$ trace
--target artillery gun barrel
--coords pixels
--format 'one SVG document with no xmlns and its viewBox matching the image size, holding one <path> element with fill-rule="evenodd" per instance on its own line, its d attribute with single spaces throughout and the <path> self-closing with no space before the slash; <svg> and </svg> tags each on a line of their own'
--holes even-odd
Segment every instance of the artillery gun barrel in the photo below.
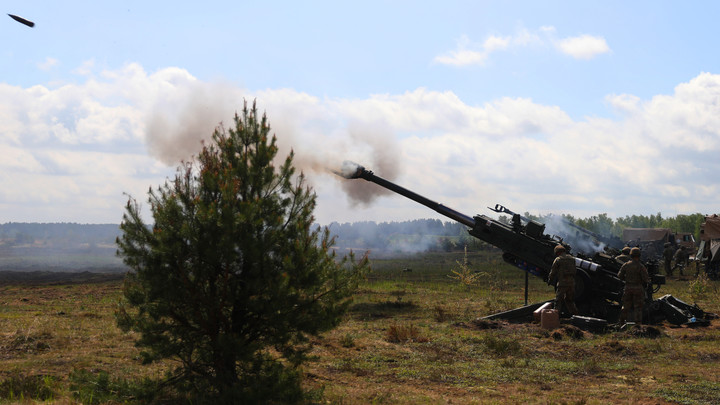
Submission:
<svg viewBox="0 0 720 405">
<path fill-rule="evenodd" d="M 411 191 L 376 175 L 372 171 L 366 170 L 363 166 L 357 165 L 357 169 L 353 172 L 345 174 L 337 173 L 344 177 L 352 179 L 361 178 L 379 185 L 385 188 L 404 196 L 425 206 L 447 217 L 465 225 L 471 228 L 475 228 L 475 220 L 471 217 L 429 199 Z"/>
<path fill-rule="evenodd" d="M 562 241 L 555 240 L 543 234 L 544 225 L 534 221 L 529 221 L 525 227 L 520 224 L 518 214 L 518 222 L 511 225 L 502 223 L 483 215 L 472 217 L 461 213 L 429 199 L 380 177 L 358 164 L 346 161 L 341 171 L 335 173 L 348 179 L 363 179 L 372 182 L 421 204 L 443 215 L 469 227 L 469 234 L 502 250 L 504 254 L 504 260 L 538 277 L 545 279 L 549 273 L 554 257 L 553 248 Z M 502 207 L 504 213 L 512 212 Z"/>
</svg>

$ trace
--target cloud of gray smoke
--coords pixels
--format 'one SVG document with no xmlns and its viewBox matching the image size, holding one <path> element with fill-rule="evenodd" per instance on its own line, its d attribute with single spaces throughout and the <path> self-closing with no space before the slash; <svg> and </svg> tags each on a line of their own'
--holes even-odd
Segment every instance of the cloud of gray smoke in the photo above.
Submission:
<svg viewBox="0 0 720 405">
<path fill-rule="evenodd" d="M 149 153 L 158 160 L 168 165 L 173 165 L 198 154 L 202 147 L 200 142 L 209 140 L 215 128 L 225 119 L 232 117 L 233 111 L 236 104 L 232 92 L 226 90 L 222 84 L 210 84 L 197 82 L 177 89 L 171 94 L 167 95 L 173 99 L 159 99 L 150 114 L 146 123 L 147 132 L 146 141 Z"/>
<path fill-rule="evenodd" d="M 279 151 L 276 164 L 280 164 L 290 152 L 294 151 L 294 166 L 306 174 L 333 176 L 332 171 L 339 170 L 344 160 L 349 159 L 361 162 L 381 176 L 391 180 L 396 178 L 400 170 L 398 145 L 395 136 L 381 124 L 356 121 L 351 123 L 344 129 L 338 127 L 344 120 L 331 110 L 324 109 L 301 98 L 282 93 L 264 95 L 256 101 L 261 113 L 267 111 L 272 133 L 276 135 Z M 174 165 L 197 155 L 202 147 L 202 142 L 210 139 L 215 128 L 224 123 L 232 123 L 233 114 L 242 108 L 243 100 L 239 89 L 221 83 L 211 84 L 200 82 L 189 82 L 165 92 L 165 97 L 157 102 L 146 120 L 146 142 L 150 155 L 168 165 Z M 363 180 L 350 181 L 337 177 L 340 186 L 347 194 L 352 205 L 368 205 L 378 196 L 392 192 Z M 312 175 L 307 178 L 312 185 Z"/>
<path fill-rule="evenodd" d="M 351 138 L 356 145 L 365 145 L 369 150 L 361 164 L 378 175 L 389 180 L 394 180 L 400 172 L 399 148 L 393 135 L 381 129 L 355 124 L 349 128 Z M 370 204 L 380 195 L 389 195 L 394 193 L 378 185 L 362 180 L 347 180 L 339 178 L 343 189 L 354 206 L 361 205 L 366 206 Z M 337 170 L 342 167 L 336 164 L 332 169 Z M 345 156 L 351 155 L 348 150 Z"/>
<path fill-rule="evenodd" d="M 573 253 L 581 253 L 587 256 L 591 256 L 599 252 L 604 252 L 605 244 L 597 240 L 592 236 L 577 229 L 568 224 L 566 220 L 561 216 L 551 214 L 540 219 L 546 224 L 546 233 L 560 237 L 571 246 Z"/>
</svg>

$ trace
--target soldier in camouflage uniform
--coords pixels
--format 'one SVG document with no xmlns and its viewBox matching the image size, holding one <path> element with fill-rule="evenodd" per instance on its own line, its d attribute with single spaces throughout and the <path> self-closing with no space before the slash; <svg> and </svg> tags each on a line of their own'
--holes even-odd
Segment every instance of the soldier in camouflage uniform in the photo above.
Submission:
<svg viewBox="0 0 720 405">
<path fill-rule="evenodd" d="M 640 261 L 641 252 L 639 248 L 633 248 L 631 251 L 631 260 L 623 265 L 618 273 L 618 277 L 625 282 L 625 287 L 622 302 L 622 308 L 620 316 L 619 323 L 622 324 L 628 319 L 628 314 L 632 308 L 632 320 L 638 324 L 642 323 L 642 312 L 645 296 L 644 285 L 650 281 L 648 272 L 644 265 Z"/>
<path fill-rule="evenodd" d="M 556 257 L 552 265 L 550 273 L 548 277 L 548 282 L 553 283 L 557 278 L 556 295 L 556 309 L 561 312 L 563 305 L 571 315 L 576 315 L 578 312 L 575 302 L 575 278 L 576 270 L 574 257 L 566 253 L 565 247 L 561 245 L 557 245 L 554 249 Z"/>
<path fill-rule="evenodd" d="M 673 272 L 675 268 L 679 268 L 680 277 L 684 275 L 683 270 L 689 263 L 689 255 L 684 246 L 680 246 L 675 252 L 673 257 L 675 261 L 675 265 L 673 267 Z"/>
<path fill-rule="evenodd" d="M 664 261 L 664 265 L 665 271 L 667 276 L 672 276 L 673 270 L 671 267 L 671 262 L 673 258 L 674 254 L 674 250 L 669 242 L 666 242 L 664 245 L 663 255 Z"/>
<path fill-rule="evenodd" d="M 622 254 L 614 258 L 619 262 L 623 264 L 627 262 L 631 259 L 630 257 L 630 253 L 631 249 L 629 246 L 625 246 L 622 250 Z"/>
</svg>

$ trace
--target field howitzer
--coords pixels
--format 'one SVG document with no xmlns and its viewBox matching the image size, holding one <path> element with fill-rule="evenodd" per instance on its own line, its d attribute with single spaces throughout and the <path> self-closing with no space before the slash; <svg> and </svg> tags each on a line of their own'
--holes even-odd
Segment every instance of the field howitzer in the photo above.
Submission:
<svg viewBox="0 0 720 405">
<path fill-rule="evenodd" d="M 499 204 L 489 210 L 512 215 L 509 225 L 484 215 L 469 216 L 427 198 L 376 175 L 362 166 L 349 162 L 345 162 L 342 171 L 334 173 L 349 179 L 364 179 L 419 203 L 443 215 L 468 227 L 469 234 L 502 250 L 504 261 L 548 282 L 548 277 L 555 257 L 554 248 L 559 244 L 564 246 L 570 254 L 572 248 L 559 237 L 545 234 L 545 224 L 533 220 L 511 211 Z M 580 255 L 575 257 L 577 271 L 575 295 L 576 303 L 581 316 L 599 318 L 612 323 L 616 322 L 619 316 L 624 283 L 617 275 L 622 264 L 610 255 L 599 253 L 591 258 Z M 705 322 L 706 314 L 696 306 L 692 306 L 668 295 L 656 300 L 652 300 L 652 294 L 658 291 L 660 285 L 665 284 L 665 277 L 657 273 L 658 265 L 652 265 L 650 271 L 652 280 L 647 289 L 643 318 L 648 322 L 655 323 L 666 319 L 675 324 L 683 324 L 693 322 Z M 500 318 L 514 320 L 531 318 L 533 311 L 546 302 L 542 302 L 486 317 L 492 319 Z"/>
</svg>

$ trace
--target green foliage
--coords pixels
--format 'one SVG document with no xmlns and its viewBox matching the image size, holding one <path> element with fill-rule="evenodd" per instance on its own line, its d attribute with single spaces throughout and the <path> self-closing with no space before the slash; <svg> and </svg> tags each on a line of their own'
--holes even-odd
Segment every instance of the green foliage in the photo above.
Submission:
<svg viewBox="0 0 720 405">
<path fill-rule="evenodd" d="M 453 251 L 455 247 L 455 243 L 450 239 L 446 237 L 444 238 L 439 238 L 438 240 L 438 244 L 440 248 L 442 251 L 449 252 Z"/>
<path fill-rule="evenodd" d="M 31 399 L 45 401 L 55 399 L 55 391 L 57 384 L 55 378 L 49 376 L 35 375 L 27 375 L 16 371 L 0 382 L 0 398 L 8 400 L 26 400 Z"/>
<path fill-rule="evenodd" d="M 621 218 L 617 218 L 613 227 L 613 234 L 621 237 L 623 228 L 669 228 L 676 232 L 689 232 L 694 234 L 696 240 L 699 240 L 700 225 L 704 221 L 705 215 L 698 213 L 687 215 L 680 215 L 673 217 L 663 218 L 661 213 L 649 216 L 639 215 L 626 216 Z"/>
<path fill-rule="evenodd" d="M 351 334 L 347 333 L 340 338 L 341 347 L 350 348 L 355 346 L 355 342 L 354 338 Z"/>
<path fill-rule="evenodd" d="M 330 225 L 331 232 L 337 235 L 339 244 L 347 247 L 362 246 L 378 250 L 403 251 L 415 251 L 419 246 L 431 251 L 442 251 L 449 252 L 458 250 L 465 245 L 469 251 L 475 252 L 490 249 L 490 245 L 470 235 L 464 225 L 456 222 L 442 222 L 430 219 L 388 223 L 377 223 L 370 221 L 340 224 L 334 223 Z M 609 217 L 607 212 L 585 218 L 577 218 L 568 214 L 561 214 L 563 218 L 593 232 L 608 236 L 622 237 L 623 228 L 669 228 L 676 232 L 688 232 L 694 234 L 695 240 L 699 240 L 700 226 L 706 217 L 699 213 L 664 218 L 661 213 L 653 215 L 635 215 L 622 217 L 615 219 Z M 544 223 L 549 221 L 548 216 L 543 215 L 537 216 L 524 212 L 524 217 Z M 506 215 L 498 215 L 498 221 L 511 226 L 511 218 Z"/>
<path fill-rule="evenodd" d="M 720 383 L 709 381 L 699 381 L 695 382 L 679 384 L 675 384 L 671 386 L 659 388 L 654 392 L 657 396 L 666 400 L 680 404 L 686 404 L 690 405 L 701 404 L 716 404 L 720 402 Z"/>
<path fill-rule="evenodd" d="M 443 323 L 453 318 L 452 315 L 446 308 L 441 305 L 435 305 L 433 309 L 433 317 L 435 321 L 439 323 Z"/>
<path fill-rule="evenodd" d="M 137 380 L 128 380 L 120 378 L 112 378 L 109 373 L 102 370 L 95 374 L 83 369 L 79 370 L 75 370 L 69 375 L 70 383 L 70 390 L 74 399 L 85 405 L 90 405 L 101 404 L 110 402 L 125 403 L 145 403 L 156 402 L 161 393 L 161 389 L 158 383 L 149 379 Z"/>
<path fill-rule="evenodd" d="M 241 116 L 235 115 L 234 128 L 215 130 L 210 146 L 205 146 L 196 160 L 181 165 L 174 180 L 149 192 L 148 202 L 155 223 L 148 227 L 141 218 L 139 204 L 130 198 L 121 224 L 122 236 L 118 239 L 119 253 L 131 270 L 124 283 L 124 300 L 116 314 L 118 324 L 123 330 L 140 332 L 138 346 L 144 348 L 144 360 L 148 362 L 164 358 L 175 358 L 181 363 L 172 380 L 177 387 L 207 401 L 255 398 L 259 402 L 269 400 L 294 401 L 301 397 L 299 367 L 307 358 L 309 335 L 316 335 L 338 325 L 367 264 L 367 258 L 355 263 L 353 256 L 339 260 L 328 250 L 333 243 L 328 231 L 312 228 L 315 194 L 304 183 L 303 174 L 295 175 L 292 152 L 277 168 L 274 163 L 278 149 L 265 115 L 259 118 L 256 106 L 249 110 L 246 103 Z"/>
<path fill-rule="evenodd" d="M 580 226 L 589 230 L 596 233 L 604 235 L 609 235 L 613 234 L 617 236 L 620 236 L 622 232 L 621 229 L 619 234 L 615 232 L 614 224 L 612 219 L 605 213 L 583 219 L 577 219 L 575 223 Z"/>
<path fill-rule="evenodd" d="M 468 250 L 465 246 L 464 253 L 462 262 L 456 260 L 457 267 L 451 270 L 451 274 L 447 277 L 457 280 L 462 284 L 469 287 L 476 285 L 481 279 L 488 276 L 488 274 L 483 272 L 476 272 L 471 269 L 469 263 L 467 254 Z"/>
<path fill-rule="evenodd" d="M 676 232 L 688 232 L 693 233 L 696 240 L 700 241 L 700 227 L 705 219 L 705 214 L 696 213 L 689 215 L 678 215 L 675 217 L 666 218 L 660 227 L 669 228 Z"/>
<path fill-rule="evenodd" d="M 712 288 L 713 287 L 705 272 L 701 272 L 698 277 L 690 282 L 688 286 L 688 292 L 692 298 L 696 301 L 706 299 Z"/>
<path fill-rule="evenodd" d="M 489 334 L 484 337 L 482 341 L 487 351 L 499 356 L 507 356 L 513 354 L 518 355 L 521 351 L 522 347 L 516 338 Z"/>
<path fill-rule="evenodd" d="M 585 218 L 575 218 L 570 215 L 563 215 L 563 217 L 580 226 L 593 232 L 605 235 L 613 235 L 621 238 L 624 228 L 669 228 L 676 232 L 689 232 L 694 234 L 696 240 L 699 240 L 700 225 L 704 222 L 705 215 L 698 213 L 687 215 L 680 215 L 673 217 L 663 218 L 660 212 L 655 215 L 646 216 L 644 215 L 636 215 L 621 217 L 614 220 L 605 213 Z"/>
<path fill-rule="evenodd" d="M 475 252 L 483 250 L 488 250 L 492 246 L 477 238 L 472 236 L 468 233 L 466 228 L 463 226 L 460 230 L 457 243 L 455 244 L 455 248 L 458 249 L 462 246 L 465 250 Z"/>
</svg>

